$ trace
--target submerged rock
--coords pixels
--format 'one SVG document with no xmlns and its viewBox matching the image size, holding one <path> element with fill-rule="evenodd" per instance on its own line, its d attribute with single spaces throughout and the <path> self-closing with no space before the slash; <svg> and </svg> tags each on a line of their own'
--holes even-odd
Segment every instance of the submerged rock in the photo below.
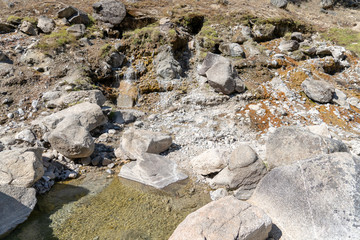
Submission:
<svg viewBox="0 0 360 240">
<path fill-rule="evenodd" d="M 358 211 L 360 207 L 359 183 L 360 165 L 360 159 L 352 156 L 348 153 L 334 153 L 332 154 L 319 156 L 314 158 L 296 162 L 290 165 L 276 168 L 266 175 L 260 182 L 251 199 L 250 202 L 260 207 L 270 216 L 273 221 L 280 229 L 282 233 L 281 239 L 291 239 L 295 240 L 310 239 L 357 239 L 360 235 L 360 230 L 359 226 L 360 218 Z"/>
<path fill-rule="evenodd" d="M 188 215 L 184 221 L 178 226 L 168 240 L 200 239 L 207 239 L 211 240 L 222 239 L 230 240 L 241 239 L 250 239 L 263 240 L 267 239 L 269 231 L 271 230 L 272 223 L 270 218 L 260 209 L 246 202 L 238 200 L 232 196 L 228 196 L 212 202 L 192 213 Z"/>
<path fill-rule="evenodd" d="M 128 179 L 152 186 L 159 189 L 164 187 L 170 184 L 187 178 L 187 176 L 177 170 L 177 166 L 174 162 L 170 160 L 165 157 L 155 154 L 144 153 L 144 154 L 137 158 L 137 161 L 131 162 L 123 166 L 120 171 L 119 176 Z"/>
<path fill-rule="evenodd" d="M 16 226 L 20 224 L 26 220 L 34 208 L 37 202 L 36 197 L 36 192 L 34 188 L 17 187 L 10 185 L 0 185 L 0 232 L 0 238 L 4 237 L 8 233 L 13 230 Z"/>
</svg>

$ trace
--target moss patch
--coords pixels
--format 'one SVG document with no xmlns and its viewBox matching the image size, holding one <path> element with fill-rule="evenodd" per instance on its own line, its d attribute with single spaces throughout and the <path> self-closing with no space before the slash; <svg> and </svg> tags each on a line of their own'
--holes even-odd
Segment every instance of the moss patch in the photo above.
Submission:
<svg viewBox="0 0 360 240">
<path fill-rule="evenodd" d="M 356 31 L 350 29 L 332 28 L 326 32 L 321 35 L 324 39 L 332 41 L 339 45 L 341 45 L 354 52 L 358 55 L 360 56 L 360 33 Z"/>
</svg>

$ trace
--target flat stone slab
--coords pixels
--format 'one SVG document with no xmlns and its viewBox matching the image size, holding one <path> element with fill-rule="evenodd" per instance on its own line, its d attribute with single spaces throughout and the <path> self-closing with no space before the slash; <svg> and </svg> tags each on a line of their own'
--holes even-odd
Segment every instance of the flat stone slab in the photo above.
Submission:
<svg viewBox="0 0 360 240">
<path fill-rule="evenodd" d="M 187 178 L 188 176 L 178 171 L 176 163 L 160 155 L 144 153 L 137 161 L 130 162 L 122 167 L 118 176 L 135 181 L 139 182 L 143 184 L 152 186 L 159 189 L 163 188 L 168 185 Z"/>
</svg>

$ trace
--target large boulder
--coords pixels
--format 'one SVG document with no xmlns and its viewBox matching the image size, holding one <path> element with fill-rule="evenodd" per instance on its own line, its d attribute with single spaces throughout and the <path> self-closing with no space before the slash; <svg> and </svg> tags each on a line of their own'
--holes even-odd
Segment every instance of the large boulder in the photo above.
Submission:
<svg viewBox="0 0 360 240">
<path fill-rule="evenodd" d="M 321 103 L 327 103 L 331 102 L 332 99 L 335 91 L 335 88 L 330 84 L 324 81 L 320 80 L 306 79 L 301 85 L 302 88 L 307 96 L 314 101 Z"/>
<path fill-rule="evenodd" d="M 206 76 L 206 72 L 217 62 L 221 60 L 221 61 L 225 61 L 226 59 L 226 58 L 220 55 L 209 52 L 208 52 L 203 62 L 198 71 L 198 74 L 201 76 Z"/>
<path fill-rule="evenodd" d="M 126 155 L 130 159 L 135 160 L 144 153 L 149 153 L 158 154 L 167 150 L 171 146 L 172 142 L 172 137 L 169 135 L 164 133 L 147 131 L 148 130 L 139 130 L 131 128 L 124 132 L 121 139 L 121 143 L 119 149 L 119 151 Z"/>
<path fill-rule="evenodd" d="M 40 16 L 38 20 L 37 27 L 44 33 L 50 33 L 54 30 L 55 26 L 55 24 L 54 20 L 45 16 Z"/>
<path fill-rule="evenodd" d="M 331 153 L 336 152 L 347 152 L 348 150 L 346 146 L 343 142 L 333 139 L 321 136 L 313 133 L 305 129 L 297 127 L 282 127 L 275 130 L 269 137 L 266 144 L 266 155 L 268 164 L 271 168 L 284 165 L 290 164 L 295 162 L 301 160 L 323 154 Z"/>
<path fill-rule="evenodd" d="M 111 24 L 113 26 L 117 26 L 122 22 L 126 15 L 126 10 L 125 6 L 122 2 L 115 0 L 103 0 L 101 1 L 93 4 L 94 15 L 93 13 L 94 18 L 105 23 Z"/>
<path fill-rule="evenodd" d="M 41 124 L 45 126 L 49 130 L 55 129 L 58 124 L 62 121 L 69 116 L 72 116 L 80 121 L 81 126 L 85 127 L 89 131 L 90 131 L 103 124 L 106 122 L 106 118 L 103 113 L 100 107 L 96 104 L 85 102 L 73 106 L 48 116 L 35 121 L 33 124 Z"/>
<path fill-rule="evenodd" d="M 5 235 L 15 228 L 18 225 L 26 220 L 34 208 L 37 202 L 36 197 L 36 192 L 34 188 L 17 187 L 10 185 L 0 185 L 0 232 L 0 238 L 5 237 Z"/>
<path fill-rule="evenodd" d="M 360 206 L 360 196 L 359 192 L 360 180 L 360 160 L 348 153 L 332 153 L 334 154 L 324 155 L 294 163 L 290 165 L 279 167 L 274 169 L 261 180 L 250 201 L 250 202 L 260 207 L 266 212 L 281 231 L 282 233 L 281 239 L 291 239 L 295 240 L 310 239 L 358 239 L 360 235 L 360 230 L 359 226 L 360 218 L 359 212 Z"/>
<path fill-rule="evenodd" d="M 187 178 L 187 176 L 177 170 L 177 165 L 172 161 L 160 155 L 154 154 L 144 153 L 140 156 L 138 156 L 137 161 L 130 162 L 122 167 L 118 176 L 128 179 L 139 182 L 143 184 L 152 186 L 159 189 L 163 188 L 170 184 Z"/>
<path fill-rule="evenodd" d="M 72 159 L 77 158 L 84 158 L 88 157 L 93 153 L 95 146 L 94 140 L 87 129 L 83 126 L 81 124 L 80 120 L 75 117 L 69 116 L 57 125 L 57 127 L 53 130 L 51 132 L 48 138 L 48 140 L 53 148 L 65 156 Z"/>
<path fill-rule="evenodd" d="M 236 197 L 240 199 L 248 199 L 256 187 L 258 183 L 267 172 L 266 168 L 264 164 L 253 149 L 249 146 L 244 144 L 239 146 L 231 153 L 229 161 L 228 166 L 221 171 L 210 181 L 210 185 L 217 188 L 220 187 L 225 187 L 232 190 L 237 189 L 236 193 Z"/>
<path fill-rule="evenodd" d="M 42 161 L 42 149 L 38 148 L 28 148 L 26 149 L 21 149 L 7 150 L 0 152 L 0 185 L 8 184 L 11 185 L 23 187 L 30 187 L 38 180 L 43 176 L 44 172 Z"/>
<path fill-rule="evenodd" d="M 227 164 L 227 152 L 226 150 L 218 149 L 210 149 L 193 158 L 190 162 L 192 166 L 194 171 L 198 174 L 204 175 L 208 175 L 214 173 L 220 172 Z"/>
<path fill-rule="evenodd" d="M 267 239 L 269 231 L 271 230 L 272 224 L 271 219 L 260 209 L 246 202 L 238 200 L 232 196 L 228 196 L 212 202 L 192 213 L 188 215 L 182 223 L 180 223 L 168 240 L 182 240 L 186 239 L 197 240 L 202 240 L 206 239 L 211 240 L 224 239 L 228 240 L 245 239 L 263 240 Z"/>
</svg>

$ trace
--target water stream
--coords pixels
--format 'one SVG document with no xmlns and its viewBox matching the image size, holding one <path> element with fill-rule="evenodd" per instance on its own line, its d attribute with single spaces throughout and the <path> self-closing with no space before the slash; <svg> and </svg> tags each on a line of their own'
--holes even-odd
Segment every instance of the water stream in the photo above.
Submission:
<svg viewBox="0 0 360 240">
<path fill-rule="evenodd" d="M 208 192 L 202 186 L 196 185 L 190 179 L 174 184 L 162 190 L 158 190 L 132 181 L 116 177 L 110 179 L 103 175 L 89 175 L 84 178 L 56 184 L 50 192 L 38 197 L 38 204 L 28 220 L 22 224 L 5 239 L 22 239 L 47 239 L 94 239 L 98 240 L 107 239 L 119 239 L 123 240 L 150 239 L 159 240 L 168 238 L 180 222 L 189 214 L 210 201 Z"/>
</svg>

